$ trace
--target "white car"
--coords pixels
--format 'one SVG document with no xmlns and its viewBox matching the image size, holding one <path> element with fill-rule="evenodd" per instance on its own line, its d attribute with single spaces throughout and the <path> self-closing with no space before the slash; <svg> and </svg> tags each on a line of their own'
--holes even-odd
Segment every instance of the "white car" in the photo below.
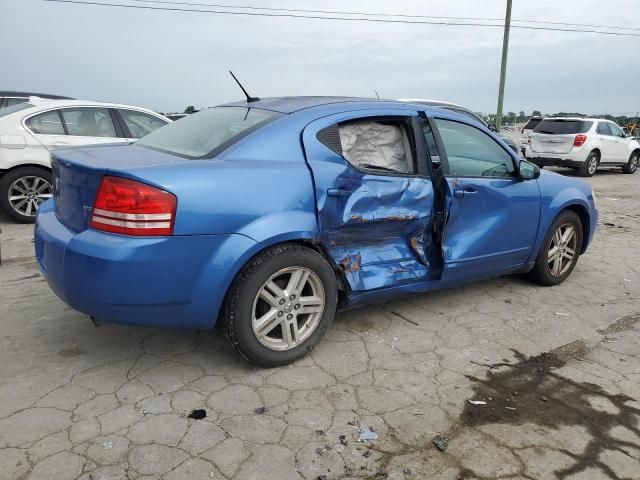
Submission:
<svg viewBox="0 0 640 480">
<path fill-rule="evenodd" d="M 633 138 L 626 135 L 618 125 L 611 121 L 605 119 L 581 117 L 552 117 L 543 119 L 534 129 L 525 150 L 525 157 L 531 162 L 541 167 L 546 166 L 563 166 L 578 169 L 583 176 L 593 176 L 598 168 L 622 168 L 622 172 L 631 174 L 636 171 L 640 157 L 640 143 Z"/>
<path fill-rule="evenodd" d="M 524 157 L 526 147 L 528 143 L 530 135 L 534 128 L 539 124 L 542 119 L 542 117 L 535 116 L 537 117 L 530 117 L 526 124 L 522 127 L 521 131 L 520 144 L 520 149 Z"/>
<path fill-rule="evenodd" d="M 0 207 L 10 218 L 23 223 L 33 223 L 39 205 L 52 196 L 50 151 L 54 149 L 92 144 L 130 142 L 147 134 L 169 123 L 169 119 L 150 110 L 132 106 L 77 100 L 56 100 L 31 97 L 28 102 L 14 105 L 0 110 Z"/>
</svg>

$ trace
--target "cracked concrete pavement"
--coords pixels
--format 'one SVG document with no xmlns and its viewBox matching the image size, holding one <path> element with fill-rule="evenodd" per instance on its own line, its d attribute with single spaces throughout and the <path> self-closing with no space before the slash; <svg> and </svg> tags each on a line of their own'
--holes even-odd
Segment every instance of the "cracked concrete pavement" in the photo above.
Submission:
<svg viewBox="0 0 640 480">
<path fill-rule="evenodd" d="M 603 172 L 588 180 L 597 192 L 601 218 L 595 241 L 565 284 L 551 288 L 536 287 L 516 275 L 427 295 L 415 295 L 341 314 L 313 354 L 289 367 L 269 369 L 251 367 L 230 353 L 219 331 L 203 332 L 131 328 L 112 325 L 95 328 L 86 316 L 71 310 L 55 297 L 39 274 L 32 254 L 31 227 L 0 220 L 3 262 L 0 271 L 0 478 L 5 479 L 280 479 L 386 478 L 391 479 L 640 479 L 640 259 L 634 242 L 640 231 L 638 176 Z M 378 440 L 358 442 L 360 428 L 372 428 Z M 447 450 L 439 451 L 431 442 L 437 434 L 449 440 Z M 186 416 L 196 408 L 206 409 L 207 417 L 197 421 Z"/>
</svg>

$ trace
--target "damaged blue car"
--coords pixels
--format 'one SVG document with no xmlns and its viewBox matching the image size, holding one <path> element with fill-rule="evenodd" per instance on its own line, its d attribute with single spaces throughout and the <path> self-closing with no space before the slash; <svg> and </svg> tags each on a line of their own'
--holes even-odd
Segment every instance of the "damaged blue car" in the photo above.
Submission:
<svg viewBox="0 0 640 480">
<path fill-rule="evenodd" d="M 231 345 L 250 362 L 268 366 L 287 364 L 309 352 L 329 327 L 337 309 L 383 300 L 408 292 L 424 292 L 520 271 L 541 285 L 557 285 L 567 278 L 593 238 L 598 216 L 592 188 L 584 182 L 545 171 L 519 158 L 498 136 L 470 118 L 448 110 L 401 102 L 352 98 L 300 97 L 255 99 L 207 109 L 169 125 L 130 145 L 106 145 L 54 151 L 52 155 L 54 198 L 40 206 L 35 229 L 36 260 L 50 287 L 65 303 L 101 322 L 160 327 L 209 329 L 220 321 Z"/>
</svg>

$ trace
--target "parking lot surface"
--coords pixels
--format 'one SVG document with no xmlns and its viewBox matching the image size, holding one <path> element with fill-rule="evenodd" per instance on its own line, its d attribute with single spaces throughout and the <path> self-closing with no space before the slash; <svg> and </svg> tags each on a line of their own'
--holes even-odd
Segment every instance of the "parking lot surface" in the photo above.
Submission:
<svg viewBox="0 0 640 480">
<path fill-rule="evenodd" d="M 405 479 L 511 478 L 640 479 L 640 261 L 636 241 L 640 235 L 639 176 L 604 172 L 589 179 L 597 194 L 601 218 L 593 245 L 564 284 L 551 288 L 538 287 L 515 275 L 446 291 L 409 297 L 340 314 L 329 332 L 310 356 L 286 368 L 253 368 L 230 353 L 219 331 L 205 332 L 133 328 L 110 325 L 95 328 L 87 317 L 66 307 L 49 289 L 37 269 L 32 250 L 32 227 L 1 220 L 2 263 L 0 270 L 0 474 L 1 479 L 302 479 L 374 478 Z M 187 417 L 193 409 L 205 409 L 206 417 L 198 420 Z"/>
</svg>

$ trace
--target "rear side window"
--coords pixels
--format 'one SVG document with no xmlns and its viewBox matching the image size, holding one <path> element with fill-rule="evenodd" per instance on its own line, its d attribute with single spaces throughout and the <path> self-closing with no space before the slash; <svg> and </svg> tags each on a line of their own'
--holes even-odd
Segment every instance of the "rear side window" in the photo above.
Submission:
<svg viewBox="0 0 640 480">
<path fill-rule="evenodd" d="M 36 134 L 59 135 L 65 135 L 64 129 L 58 110 L 53 110 L 36 115 L 30 118 L 26 121 L 26 125 L 32 132 Z"/>
<path fill-rule="evenodd" d="M 136 142 L 136 145 L 154 149 L 190 158 L 203 158 L 212 156 L 224 150 L 245 136 L 281 116 L 279 113 L 253 108 L 231 107 L 217 107 L 204 110 L 167 125 L 163 128 L 152 132 Z"/>
<path fill-rule="evenodd" d="M 540 123 L 542 119 L 536 119 L 530 118 L 527 122 L 523 128 L 532 130 Z"/>
<path fill-rule="evenodd" d="M 82 107 L 80 108 L 67 108 L 61 110 L 67 129 L 69 135 L 77 136 L 100 137 L 116 137 L 115 130 L 108 109 L 104 108 Z"/>
<path fill-rule="evenodd" d="M 585 133 L 590 129 L 593 124 L 593 121 L 577 120 L 553 119 L 543 119 L 534 129 L 534 133 L 551 134 L 559 135 L 568 134 L 576 134 Z"/>
<path fill-rule="evenodd" d="M 410 119 L 401 118 L 395 119 L 367 118 L 342 123 L 326 128 L 318 132 L 317 139 L 334 151 L 342 156 L 345 160 L 356 168 L 378 174 L 390 173 L 412 175 L 417 173 L 413 144 L 414 144 Z"/>
<path fill-rule="evenodd" d="M 131 110 L 118 109 L 118 110 L 130 133 L 132 138 L 140 138 L 150 133 L 167 124 L 167 122 L 155 116 L 142 112 Z"/>
</svg>

